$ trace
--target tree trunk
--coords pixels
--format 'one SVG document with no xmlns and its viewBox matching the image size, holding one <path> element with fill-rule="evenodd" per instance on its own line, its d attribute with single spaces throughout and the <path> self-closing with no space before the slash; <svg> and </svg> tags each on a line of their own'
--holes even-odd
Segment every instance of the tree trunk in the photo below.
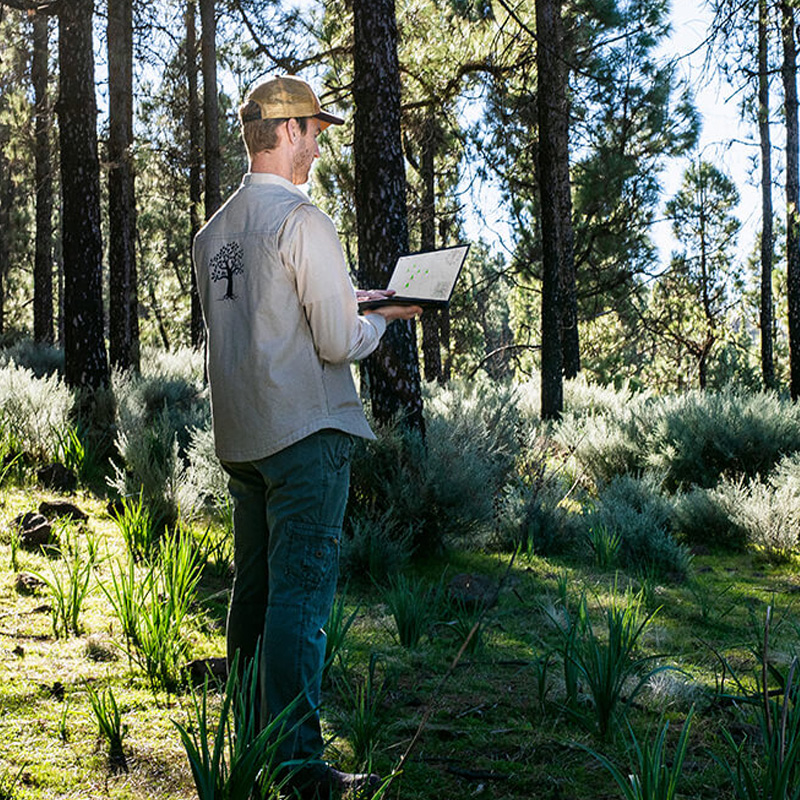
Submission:
<svg viewBox="0 0 800 800">
<path fill-rule="evenodd" d="M 0 336 L 6 332 L 5 319 L 5 288 L 10 265 L 11 249 L 10 234 L 11 228 L 10 211 L 13 206 L 14 199 L 13 184 L 10 173 L 10 164 L 3 148 L 0 148 Z M 0 134 L 4 133 L 4 126 L 0 125 Z"/>
<path fill-rule="evenodd" d="M 108 0 L 108 18 L 107 31 L 109 74 L 109 135 L 108 146 L 109 168 L 108 184 L 109 194 L 109 349 L 111 365 L 124 370 L 139 370 L 138 297 L 136 275 L 135 248 L 136 216 L 134 178 L 131 149 L 133 144 L 132 21 L 132 0 Z"/>
<path fill-rule="evenodd" d="M 760 325 L 761 331 L 761 362 L 763 383 L 766 388 L 774 388 L 775 382 L 773 347 L 773 303 L 772 280 L 773 242 L 773 223 L 770 128 L 769 121 L 769 93 L 767 40 L 768 8 L 767 0 L 759 0 L 758 39 L 758 65 L 759 77 L 758 100 L 758 121 L 761 155 L 762 232 L 761 239 Z"/>
<path fill-rule="evenodd" d="M 102 243 L 100 217 L 100 188 L 96 125 L 97 114 L 93 52 L 93 0 L 73 0 L 62 6 L 59 18 L 60 95 L 58 105 L 61 164 L 64 283 L 64 329 L 65 379 L 69 386 L 96 389 L 109 386 L 109 374 L 104 337 L 102 286 Z"/>
<path fill-rule="evenodd" d="M 785 100 L 786 138 L 786 182 L 787 246 L 787 279 L 790 362 L 790 386 L 791 396 L 794 401 L 800 396 L 800 221 L 798 217 L 798 201 L 800 197 L 800 176 L 798 172 L 798 102 L 796 81 L 797 57 L 794 35 L 794 9 L 784 1 L 781 5 L 783 54 L 782 74 Z"/>
<path fill-rule="evenodd" d="M 194 0 L 188 0 L 186 7 L 186 62 L 188 89 L 187 119 L 186 123 L 189 134 L 189 187 L 190 209 L 190 247 L 202 223 L 201 211 L 202 193 L 202 164 L 200 146 L 202 133 L 200 110 L 198 104 L 198 86 L 196 26 L 196 6 Z M 202 346 L 204 332 L 202 313 L 194 270 L 191 269 L 191 326 L 190 333 L 192 346 L 198 347 Z"/>
<path fill-rule="evenodd" d="M 36 223 L 34 269 L 34 295 L 33 299 L 34 339 L 37 343 L 54 343 L 52 232 L 53 187 L 51 147 L 50 143 L 51 117 L 47 94 L 48 72 L 48 17 L 36 14 L 33 18 L 33 54 L 31 67 L 35 106 L 34 117 L 36 204 Z"/>
<path fill-rule="evenodd" d="M 540 194 L 542 238 L 542 263 L 541 414 L 544 419 L 554 419 L 560 416 L 563 406 L 562 293 L 562 199 L 558 184 L 561 176 L 559 160 L 562 156 L 564 102 L 559 53 L 560 9 L 557 0 L 536 0 L 538 90 L 539 166 L 538 182 Z"/>
<path fill-rule="evenodd" d="M 423 129 L 421 145 L 421 174 L 423 182 L 423 193 L 420 226 L 422 250 L 433 250 L 436 246 L 435 170 L 435 161 L 437 138 L 436 122 L 432 116 L 427 118 Z M 424 359 L 424 376 L 426 381 L 431 382 L 435 381 L 442 382 L 442 363 L 440 347 L 440 315 L 447 312 L 430 310 L 421 317 L 422 337 L 422 347 Z"/>
<path fill-rule="evenodd" d="M 205 143 L 205 218 L 209 219 L 221 205 L 220 175 L 221 169 L 221 157 L 219 131 L 216 56 L 216 33 L 215 4 L 214 0 L 200 0 L 200 11 L 202 31 L 201 44 L 201 54 L 203 81 L 203 112 Z"/>
<path fill-rule="evenodd" d="M 353 90 L 355 126 L 353 148 L 355 163 L 355 190 L 359 255 L 359 283 L 367 287 L 385 286 L 397 257 L 408 250 L 405 173 L 400 131 L 400 82 L 397 52 L 397 32 L 394 0 L 354 0 L 354 71 Z M 411 428 L 425 434 L 418 358 L 413 323 L 397 320 L 388 327 L 379 347 L 365 362 L 366 373 L 374 418 L 378 424 L 387 424 L 399 417 Z"/>
</svg>

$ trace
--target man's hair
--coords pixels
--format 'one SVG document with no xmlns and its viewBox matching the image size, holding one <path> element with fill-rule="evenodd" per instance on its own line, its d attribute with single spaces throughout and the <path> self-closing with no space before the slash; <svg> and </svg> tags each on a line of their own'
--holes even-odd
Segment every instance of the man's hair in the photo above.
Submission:
<svg viewBox="0 0 800 800">
<path fill-rule="evenodd" d="M 287 118 L 275 119 L 259 119 L 260 107 L 252 100 L 240 106 L 239 115 L 240 120 L 250 119 L 242 124 L 242 135 L 248 154 L 251 158 L 259 152 L 273 150 L 277 145 L 278 141 L 277 130 L 283 123 L 287 122 Z M 298 117 L 297 121 L 302 133 L 306 134 L 308 117 Z"/>
</svg>

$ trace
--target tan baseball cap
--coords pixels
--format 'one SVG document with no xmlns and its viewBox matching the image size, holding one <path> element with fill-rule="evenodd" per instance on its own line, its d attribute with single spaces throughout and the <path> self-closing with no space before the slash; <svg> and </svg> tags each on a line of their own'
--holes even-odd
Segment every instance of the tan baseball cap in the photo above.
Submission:
<svg viewBox="0 0 800 800">
<path fill-rule="evenodd" d="M 322 110 L 319 100 L 310 85 L 302 79 L 292 76 L 280 76 L 268 80 L 260 84 L 248 94 L 247 100 L 257 104 L 260 109 L 260 117 L 253 114 L 242 115 L 242 123 L 263 119 L 286 119 L 302 117 L 315 117 L 322 122 L 322 130 L 331 124 L 344 124 L 344 119 Z"/>
</svg>

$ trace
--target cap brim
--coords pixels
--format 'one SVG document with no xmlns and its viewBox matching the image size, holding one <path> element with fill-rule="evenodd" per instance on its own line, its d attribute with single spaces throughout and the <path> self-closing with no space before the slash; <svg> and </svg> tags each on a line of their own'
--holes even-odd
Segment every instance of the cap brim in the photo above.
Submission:
<svg viewBox="0 0 800 800">
<path fill-rule="evenodd" d="M 342 125 L 346 121 L 342 118 L 324 111 L 321 111 L 313 116 L 323 122 L 325 127 L 332 124 L 337 125 Z"/>
</svg>

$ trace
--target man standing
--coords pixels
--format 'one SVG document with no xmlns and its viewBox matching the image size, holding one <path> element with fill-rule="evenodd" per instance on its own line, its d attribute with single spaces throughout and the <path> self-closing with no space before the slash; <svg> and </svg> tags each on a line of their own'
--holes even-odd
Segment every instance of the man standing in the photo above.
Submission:
<svg viewBox="0 0 800 800">
<path fill-rule="evenodd" d="M 280 747 L 280 760 L 304 765 L 291 781 L 303 798 L 328 798 L 332 792 L 375 788 L 376 776 L 342 774 L 322 761 L 323 743 L 319 723 L 320 684 L 325 652 L 324 630 L 336 587 L 340 538 L 348 490 L 352 436 L 373 438 L 351 375 L 350 363 L 372 353 L 391 320 L 412 318 L 422 312 L 417 307 L 387 306 L 365 316 L 358 315 L 358 296 L 385 296 L 385 292 L 356 292 L 350 281 L 338 236 L 330 219 L 296 186 L 306 183 L 313 160 L 320 155 L 316 137 L 329 125 L 344 121 L 324 111 L 310 86 L 296 77 L 282 76 L 257 85 L 239 111 L 250 167 L 240 187 L 197 235 L 194 245 L 195 268 L 207 334 L 207 360 L 216 451 L 228 475 L 234 510 L 234 581 L 227 623 L 228 664 L 238 650 L 243 659 L 252 658 L 261 639 L 259 674 L 262 726 L 299 699 L 287 720 L 293 731 Z"/>
</svg>

